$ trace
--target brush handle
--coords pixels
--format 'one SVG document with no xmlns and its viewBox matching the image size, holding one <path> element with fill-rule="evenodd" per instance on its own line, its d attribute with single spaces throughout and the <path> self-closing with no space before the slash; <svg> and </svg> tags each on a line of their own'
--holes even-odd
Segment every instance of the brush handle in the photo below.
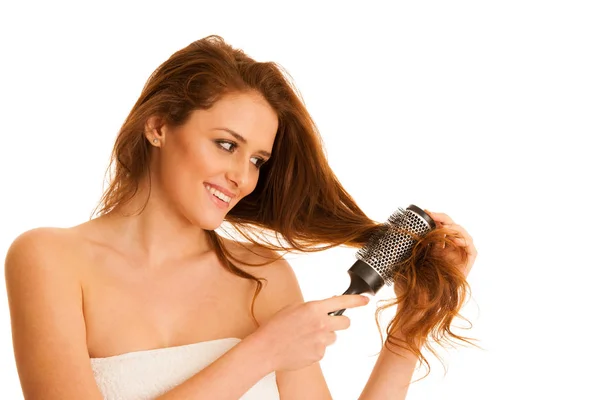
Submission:
<svg viewBox="0 0 600 400">
<path fill-rule="evenodd" d="M 367 293 L 373 295 L 383 286 L 384 282 L 383 278 L 370 266 L 362 260 L 357 260 L 348 271 L 351 281 L 349 287 L 342 295 Z M 331 312 L 327 315 L 334 316 L 338 316 L 344 314 L 345 308 L 334 312 Z"/>
<path fill-rule="evenodd" d="M 368 293 L 374 295 L 385 283 L 392 284 L 394 275 L 394 266 L 409 256 L 412 249 L 417 241 L 413 236 L 422 237 L 428 232 L 436 227 L 435 221 L 419 207 L 412 204 L 405 210 L 400 209 L 391 215 L 388 219 L 383 230 L 370 238 L 368 243 L 356 254 L 358 259 L 348 271 L 351 279 L 350 285 L 343 295 Z M 345 308 L 334 312 L 327 313 L 331 316 L 338 316 L 344 314 Z"/>
</svg>

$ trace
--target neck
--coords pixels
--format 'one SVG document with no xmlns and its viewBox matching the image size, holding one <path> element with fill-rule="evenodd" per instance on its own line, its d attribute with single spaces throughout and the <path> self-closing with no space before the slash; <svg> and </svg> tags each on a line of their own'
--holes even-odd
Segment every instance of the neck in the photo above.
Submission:
<svg viewBox="0 0 600 400">
<path fill-rule="evenodd" d="M 153 185 L 150 197 L 148 197 L 146 188 L 141 185 L 134 197 L 130 201 L 98 219 L 105 222 L 111 236 L 111 240 L 120 251 L 131 256 L 144 265 L 155 268 L 173 261 L 199 255 L 208 252 L 211 248 L 207 232 L 192 223 L 181 215 L 173 204 L 169 203 L 157 187 Z"/>
</svg>

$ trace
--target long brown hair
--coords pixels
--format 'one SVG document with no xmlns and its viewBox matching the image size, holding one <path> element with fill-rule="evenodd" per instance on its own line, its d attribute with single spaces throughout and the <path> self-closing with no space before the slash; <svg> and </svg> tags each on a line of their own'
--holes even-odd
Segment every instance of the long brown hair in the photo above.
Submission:
<svg viewBox="0 0 600 400">
<path fill-rule="evenodd" d="M 119 208 L 136 194 L 141 179 L 149 174 L 150 146 L 144 135 L 145 122 L 152 116 L 160 116 L 167 125 L 176 126 L 184 124 L 193 110 L 209 108 L 227 93 L 251 91 L 261 93 L 277 114 L 279 123 L 271 158 L 262 167 L 255 190 L 239 202 L 226 216 L 226 221 L 251 243 L 277 251 L 318 251 L 341 245 L 361 248 L 381 225 L 366 216 L 342 186 L 327 163 L 319 133 L 291 79 L 280 66 L 273 62 L 258 62 L 228 44 L 220 36 L 210 36 L 194 42 L 175 53 L 154 71 L 121 128 L 115 143 L 109 168 L 110 182 L 100 201 L 96 214 L 103 215 Z M 458 314 L 470 289 L 460 268 L 431 252 L 432 245 L 446 241 L 450 247 L 455 245 L 443 235 L 450 233 L 438 228 L 417 243 L 412 255 L 399 270 L 396 279 L 396 287 L 403 288 L 398 297 L 386 306 L 378 308 L 376 321 L 381 334 L 378 318 L 383 309 L 398 305 L 396 316 L 388 325 L 386 345 L 391 351 L 396 346 L 410 350 L 423 362 L 430 366 L 420 349 L 424 345 L 439 359 L 435 349 L 425 340 L 429 337 L 438 344 L 455 339 L 470 343 L 467 338 L 456 335 L 450 330 L 450 323 Z M 240 262 L 226 248 L 219 234 L 213 231 L 207 231 L 211 243 L 223 266 L 236 275 L 257 282 L 251 308 L 252 316 L 255 301 L 262 288 L 262 280 L 236 267 L 232 261 Z M 277 240 L 267 240 L 261 233 L 272 233 Z M 401 333 L 402 340 L 393 340 L 394 333 Z M 466 260 L 465 251 L 457 247 L 462 256 Z"/>
</svg>

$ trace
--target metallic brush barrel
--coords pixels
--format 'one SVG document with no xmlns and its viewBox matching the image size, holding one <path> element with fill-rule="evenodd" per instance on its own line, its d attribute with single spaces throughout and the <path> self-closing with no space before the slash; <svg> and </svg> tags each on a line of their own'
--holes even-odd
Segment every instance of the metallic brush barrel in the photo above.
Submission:
<svg viewBox="0 0 600 400">
<path fill-rule="evenodd" d="M 348 271 L 351 280 L 350 287 L 342 294 L 356 294 L 369 293 L 373 295 L 385 284 L 391 285 L 399 263 L 407 259 L 410 255 L 414 246 L 420 238 L 436 227 L 435 222 L 425 212 L 415 205 L 410 205 L 406 210 L 400 209 L 393 213 L 383 225 L 369 239 L 368 243 L 356 253 L 357 260 Z M 345 308 L 328 314 L 335 316 L 343 315 Z"/>
<path fill-rule="evenodd" d="M 391 285 L 396 271 L 394 267 L 409 257 L 416 242 L 435 227 L 435 222 L 425 212 L 415 205 L 411 205 L 405 210 L 400 208 L 390 216 L 379 231 L 372 235 L 368 243 L 356 253 L 356 257 L 377 272 L 381 279 L 378 289 L 384 284 Z"/>
</svg>

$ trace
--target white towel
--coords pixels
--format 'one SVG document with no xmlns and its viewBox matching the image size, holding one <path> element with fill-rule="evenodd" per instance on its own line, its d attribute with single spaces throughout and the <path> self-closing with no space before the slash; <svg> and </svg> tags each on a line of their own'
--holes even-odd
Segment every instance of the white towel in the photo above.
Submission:
<svg viewBox="0 0 600 400">
<path fill-rule="evenodd" d="M 159 396 L 185 381 L 201 370 L 209 365 L 241 341 L 237 338 L 225 338 L 186 345 L 159 349 L 138 351 L 105 358 L 90 358 L 95 378 L 105 400 L 150 400 Z M 279 393 L 277 388 L 275 371 L 261 380 L 242 396 L 239 400 L 280 400 Z"/>
</svg>

